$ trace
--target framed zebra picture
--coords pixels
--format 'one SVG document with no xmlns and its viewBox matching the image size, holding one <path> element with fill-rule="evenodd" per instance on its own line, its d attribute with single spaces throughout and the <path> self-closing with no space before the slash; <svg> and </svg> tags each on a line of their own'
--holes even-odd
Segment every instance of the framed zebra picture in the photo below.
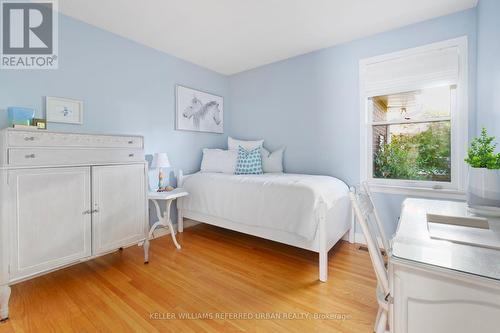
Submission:
<svg viewBox="0 0 500 333">
<path fill-rule="evenodd" d="M 178 85 L 176 87 L 176 129 L 192 131 L 218 133 L 223 133 L 223 97 Z"/>
</svg>

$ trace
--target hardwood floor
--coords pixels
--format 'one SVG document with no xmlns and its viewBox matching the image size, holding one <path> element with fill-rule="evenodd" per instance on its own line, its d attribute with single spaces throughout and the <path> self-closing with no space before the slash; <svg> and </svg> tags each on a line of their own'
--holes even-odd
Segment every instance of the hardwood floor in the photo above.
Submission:
<svg viewBox="0 0 500 333">
<path fill-rule="evenodd" d="M 113 332 L 365 332 L 372 332 L 377 308 L 375 297 L 376 281 L 367 252 L 358 250 L 357 246 L 342 242 L 329 252 L 329 281 L 323 284 L 317 280 L 317 254 L 277 243 L 206 225 L 196 225 L 178 236 L 183 248 L 177 252 L 169 236 L 151 241 L 150 265 L 143 265 L 143 249 L 136 246 L 12 286 L 10 309 L 11 318 L 0 326 L 0 332 L 94 332 L 98 331 Z M 329 318 L 313 319 L 320 314 Z"/>
</svg>

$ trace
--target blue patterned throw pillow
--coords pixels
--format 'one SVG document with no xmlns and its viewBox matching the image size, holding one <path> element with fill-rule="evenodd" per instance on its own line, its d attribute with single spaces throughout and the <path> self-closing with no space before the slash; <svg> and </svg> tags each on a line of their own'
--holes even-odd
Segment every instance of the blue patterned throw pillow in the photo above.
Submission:
<svg viewBox="0 0 500 333">
<path fill-rule="evenodd" d="M 236 166 L 235 170 L 235 174 L 263 174 L 262 164 L 261 151 L 261 146 L 251 150 L 247 150 L 240 146 L 238 148 L 238 154 Z"/>
</svg>

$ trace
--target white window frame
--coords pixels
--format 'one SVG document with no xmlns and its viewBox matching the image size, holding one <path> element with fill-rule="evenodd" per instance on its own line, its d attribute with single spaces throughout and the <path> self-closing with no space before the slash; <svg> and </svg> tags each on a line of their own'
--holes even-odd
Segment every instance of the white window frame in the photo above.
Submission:
<svg viewBox="0 0 500 333">
<path fill-rule="evenodd" d="M 468 121 L 469 117 L 468 92 L 468 55 L 467 36 L 452 39 L 401 51 L 360 60 L 359 65 L 360 103 L 360 141 L 361 181 L 368 181 L 372 190 L 376 192 L 442 198 L 463 199 L 465 195 L 466 173 L 467 168 L 464 159 L 466 155 L 468 140 Z M 459 55 L 458 66 L 458 77 L 456 91 L 456 106 L 452 107 L 451 122 L 451 175 L 452 179 L 450 183 L 445 182 L 373 178 L 372 124 L 371 120 L 373 115 L 367 99 L 371 97 L 413 91 L 428 88 L 439 85 L 439 83 L 428 85 L 411 78 L 403 80 L 398 79 L 391 82 L 387 82 L 368 93 L 365 89 L 365 72 L 368 65 L 382 62 L 399 58 L 442 49 L 450 47 L 457 47 Z"/>
</svg>

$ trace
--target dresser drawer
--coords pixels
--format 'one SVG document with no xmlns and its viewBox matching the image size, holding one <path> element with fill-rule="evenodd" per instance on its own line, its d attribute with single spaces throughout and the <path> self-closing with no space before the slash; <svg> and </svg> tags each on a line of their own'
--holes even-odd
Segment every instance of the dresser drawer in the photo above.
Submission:
<svg viewBox="0 0 500 333">
<path fill-rule="evenodd" d="M 11 166 L 40 166 L 63 165 L 97 164 L 116 163 L 139 162 L 144 161 L 144 152 L 139 149 L 108 149 L 104 148 L 94 149 L 85 148 L 77 149 L 66 149 L 28 148 L 13 148 L 8 150 L 8 164 Z"/>
<path fill-rule="evenodd" d="M 143 149 L 143 141 L 142 137 L 136 136 L 124 136 L 102 135 L 79 134 L 67 133 L 41 132 L 27 131 L 9 131 L 7 134 L 7 145 L 11 147 L 88 147 L 111 148 L 134 148 Z"/>
</svg>

